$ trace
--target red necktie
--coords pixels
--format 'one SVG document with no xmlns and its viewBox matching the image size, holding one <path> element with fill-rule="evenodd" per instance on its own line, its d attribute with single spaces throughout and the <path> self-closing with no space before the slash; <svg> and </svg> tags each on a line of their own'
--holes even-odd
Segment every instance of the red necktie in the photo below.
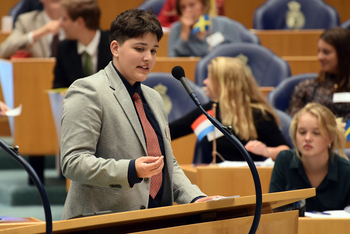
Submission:
<svg viewBox="0 0 350 234">
<path fill-rule="evenodd" d="M 162 154 L 159 145 L 158 139 L 156 134 L 153 128 L 149 122 L 146 116 L 140 96 L 136 91 L 132 97 L 134 101 L 139 117 L 141 121 L 145 136 L 146 139 L 147 151 L 148 156 L 161 156 Z M 152 197 L 154 199 L 160 188 L 162 183 L 162 172 L 158 173 L 160 174 L 153 175 L 151 178 L 150 189 L 150 194 Z"/>
</svg>

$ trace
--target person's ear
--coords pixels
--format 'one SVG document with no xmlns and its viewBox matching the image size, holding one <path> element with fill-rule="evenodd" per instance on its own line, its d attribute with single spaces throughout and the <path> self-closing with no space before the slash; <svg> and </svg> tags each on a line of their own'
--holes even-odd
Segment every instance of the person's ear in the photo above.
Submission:
<svg viewBox="0 0 350 234">
<path fill-rule="evenodd" d="M 113 40 L 110 44 L 110 49 L 113 56 L 114 57 L 118 58 L 119 56 L 119 50 L 120 46 L 118 42 L 115 40 Z"/>
<path fill-rule="evenodd" d="M 76 19 L 76 23 L 77 22 L 79 26 L 84 26 L 85 28 L 85 19 L 84 21 L 83 17 L 79 17 Z"/>
<path fill-rule="evenodd" d="M 333 138 L 329 138 L 328 144 L 329 146 L 330 149 L 331 147 L 331 146 L 333 143 L 334 139 Z"/>
</svg>

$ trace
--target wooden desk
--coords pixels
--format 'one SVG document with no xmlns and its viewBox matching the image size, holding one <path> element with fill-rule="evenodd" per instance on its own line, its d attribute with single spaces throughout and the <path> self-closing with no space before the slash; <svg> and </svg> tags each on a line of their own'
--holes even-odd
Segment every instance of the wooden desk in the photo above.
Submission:
<svg viewBox="0 0 350 234">
<path fill-rule="evenodd" d="M 8 38 L 9 33 L 0 32 L 0 43 L 1 43 L 6 40 L 7 36 Z"/>
<path fill-rule="evenodd" d="M 299 217 L 298 228 L 298 234 L 342 234 L 349 233 L 350 231 L 350 219 L 346 218 L 315 218 L 303 217 Z"/>
<path fill-rule="evenodd" d="M 305 73 L 317 73 L 319 72 L 321 68 L 320 63 L 318 60 L 317 56 L 282 56 L 282 60 L 283 59 L 288 62 L 289 65 L 291 70 L 292 75 L 295 75 Z"/>
<path fill-rule="evenodd" d="M 6 60 L 0 59 L 1 71 L 1 81 L 3 92 L 7 104 L 11 109 L 22 104 L 22 115 L 10 119 L 10 125 L 15 145 L 19 145 L 19 152 L 23 155 L 41 156 L 46 155 L 56 155 L 58 151 L 58 146 L 54 122 L 47 93 L 44 91 L 52 88 L 53 76 L 53 70 L 55 62 L 55 58 L 28 58 L 24 59 Z"/>
<path fill-rule="evenodd" d="M 152 72 L 164 72 L 171 73 L 172 69 L 176 66 L 180 66 L 184 68 L 185 74 L 187 78 L 194 82 L 195 80 L 195 70 L 197 63 L 201 58 L 197 57 L 157 57 L 156 63 L 153 69 L 152 68 Z"/>
<path fill-rule="evenodd" d="M 269 49 L 274 52 L 278 56 L 317 56 L 317 44 L 319 37 L 323 32 L 325 30 L 252 30 L 260 39 L 261 45 Z M 168 43 L 169 33 L 165 33 L 159 44 L 159 48 L 156 56 L 163 57 L 168 57 Z"/>
<path fill-rule="evenodd" d="M 251 226 L 255 208 L 256 196 L 244 196 L 246 197 L 231 198 L 214 201 L 171 206 L 149 209 L 139 210 L 87 217 L 53 222 L 53 233 L 75 233 L 82 231 L 93 233 L 140 233 L 157 234 L 166 233 L 170 234 L 185 233 L 201 234 L 204 233 L 225 233 L 229 234 L 238 233 L 248 233 Z M 289 211 L 276 213 L 272 213 L 272 209 L 304 199 L 315 196 L 315 188 L 307 189 L 267 194 L 262 194 L 262 214 L 256 234 L 272 233 L 297 234 L 298 222 L 298 211 Z M 22 227 L 11 229 L 0 230 L 0 233 L 6 234 L 18 233 L 16 234 L 45 233 L 45 223 L 26 227 Z"/>
<path fill-rule="evenodd" d="M 277 55 L 280 56 L 313 56 L 317 55 L 317 44 L 319 37 L 323 32 L 325 30 L 252 30 L 260 39 L 261 45 L 267 47 Z"/>
<path fill-rule="evenodd" d="M 225 196 L 231 196 L 235 195 L 246 196 L 255 194 L 255 189 L 253 179 L 249 167 L 220 167 L 217 165 L 199 166 L 195 167 L 192 165 L 180 165 L 186 175 L 192 183 L 197 185 L 202 191 L 208 195 L 215 195 L 219 194 Z M 268 193 L 271 177 L 273 167 L 257 167 L 261 183 L 262 193 Z"/>
<path fill-rule="evenodd" d="M 12 222 L 0 222 L 0 230 L 3 230 L 13 228 L 20 227 L 24 226 L 37 224 L 44 221 L 42 221 L 32 217 L 30 218 L 24 218 L 28 220 L 29 221 Z"/>
</svg>

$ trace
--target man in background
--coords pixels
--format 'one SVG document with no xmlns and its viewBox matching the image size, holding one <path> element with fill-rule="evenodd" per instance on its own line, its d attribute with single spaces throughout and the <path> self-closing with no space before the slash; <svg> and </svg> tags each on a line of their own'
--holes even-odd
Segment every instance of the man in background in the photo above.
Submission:
<svg viewBox="0 0 350 234">
<path fill-rule="evenodd" d="M 100 16 L 100 8 L 95 0 L 62 0 L 61 3 L 62 10 L 61 15 L 62 26 L 65 32 L 66 39 L 58 44 L 58 52 L 56 58 L 56 65 L 54 69 L 54 77 L 53 88 L 60 88 L 69 87 L 76 79 L 91 75 L 104 68 L 112 59 L 112 55 L 109 46 L 109 31 L 101 31 L 99 28 Z"/>
<path fill-rule="evenodd" d="M 60 0 L 39 0 L 43 5 L 44 9 L 40 11 L 37 10 L 26 13 L 20 15 L 15 23 L 15 26 L 8 38 L 0 45 L 0 57 L 8 59 L 12 57 L 53 57 L 56 55 L 56 51 L 58 40 L 65 38 L 62 30 L 60 33 L 61 24 L 59 20 L 60 14 Z"/>
</svg>

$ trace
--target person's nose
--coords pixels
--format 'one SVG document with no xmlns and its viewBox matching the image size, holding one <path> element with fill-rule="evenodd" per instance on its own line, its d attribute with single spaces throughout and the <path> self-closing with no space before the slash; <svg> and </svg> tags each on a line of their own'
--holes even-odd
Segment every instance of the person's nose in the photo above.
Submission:
<svg viewBox="0 0 350 234">
<path fill-rule="evenodd" d="M 145 62 L 149 62 L 152 58 L 152 52 L 150 51 L 146 51 L 144 55 L 143 59 Z"/>
<path fill-rule="evenodd" d="M 208 77 L 204 79 L 203 82 L 204 85 L 207 85 L 208 79 Z"/>
<path fill-rule="evenodd" d="M 312 140 L 312 138 L 311 133 L 306 133 L 305 138 L 305 139 L 307 142 L 311 142 Z"/>
<path fill-rule="evenodd" d="M 323 60 L 324 56 L 325 55 L 321 52 L 318 52 L 317 56 L 319 61 Z"/>
</svg>

